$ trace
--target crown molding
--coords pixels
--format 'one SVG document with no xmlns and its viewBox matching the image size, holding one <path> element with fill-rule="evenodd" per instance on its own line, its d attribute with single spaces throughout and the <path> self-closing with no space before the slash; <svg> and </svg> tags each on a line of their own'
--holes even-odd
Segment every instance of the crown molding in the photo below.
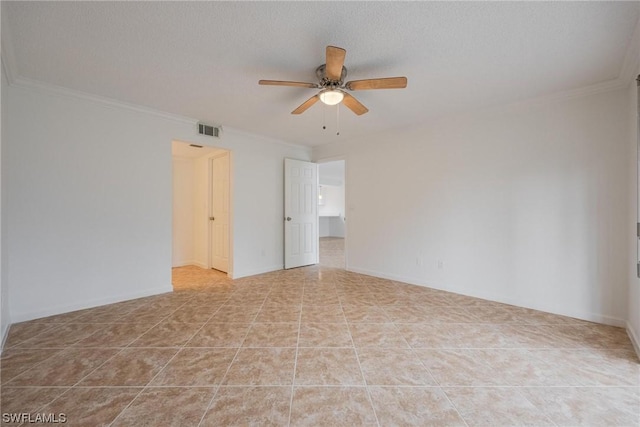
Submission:
<svg viewBox="0 0 640 427">
<path fill-rule="evenodd" d="M 195 126 L 200 122 L 199 120 L 166 112 L 97 95 L 27 78 L 19 77 L 10 82 L 10 86 L 15 87 L 44 92 L 56 95 L 85 100 L 109 107 L 123 109 L 154 116 Z M 215 125 L 221 128 L 223 134 L 225 133 L 265 140 L 272 143 L 292 148 L 305 150 L 310 152 L 311 148 L 306 146 L 287 142 L 262 135 L 249 132 L 238 129 L 220 125 Z"/>
<path fill-rule="evenodd" d="M 522 108 L 537 107 L 582 97 L 624 89 L 628 86 L 628 82 L 623 81 L 619 76 L 617 79 L 602 82 L 592 85 L 574 89 L 558 92 L 551 94 L 506 104 L 502 106 L 490 107 L 483 109 L 484 111 L 505 110 L 505 111 Z"/>
<path fill-rule="evenodd" d="M 0 53 L 0 58 L 2 69 L 3 67 L 4 74 L 9 85 L 13 85 L 15 80 L 14 75 L 15 77 L 15 67 L 11 65 L 12 62 L 13 61 L 7 58 L 11 55 L 6 52 L 5 47 L 5 42 L 3 37 L 1 43 L 2 45 Z"/>
<path fill-rule="evenodd" d="M 8 82 L 10 86 L 43 91 L 54 94 L 86 100 L 107 106 L 137 112 L 196 126 L 199 120 L 113 99 L 36 80 L 20 77 L 15 56 L 7 14 L 2 12 L 5 2 L 1 2 L 0 9 L 1 34 L 0 41 L 0 60 Z M 636 79 L 640 66 L 640 18 L 634 28 L 624 59 L 620 73 L 616 79 L 607 81 L 584 87 L 499 105 L 478 108 L 454 114 L 468 115 L 487 112 L 506 112 L 524 108 L 544 106 L 544 105 L 601 93 L 623 89 Z M 231 133 L 248 137 L 257 138 L 288 147 L 313 152 L 315 147 L 288 142 L 238 129 L 225 128 Z M 426 122 L 440 121 L 452 115 L 448 114 L 443 116 L 429 118 Z"/>
<path fill-rule="evenodd" d="M 151 108 L 129 103 L 106 97 L 51 84 L 27 78 L 16 77 L 11 85 L 15 87 L 46 92 L 57 95 L 85 100 L 106 106 L 116 108 L 132 111 L 192 125 L 196 125 L 199 121 L 196 119 L 165 112 Z"/>
<path fill-rule="evenodd" d="M 284 141 L 267 136 L 246 131 L 235 128 L 225 127 L 225 131 L 230 134 L 234 134 L 238 136 L 243 136 L 263 140 L 275 144 L 285 146 L 290 148 L 299 149 L 310 152 L 311 154 L 312 147 L 308 146 Z"/>
<path fill-rule="evenodd" d="M 623 83 L 628 84 L 632 82 L 637 77 L 638 71 L 640 68 L 640 18 L 639 18 L 631 38 L 624 60 L 622 68 L 620 73 L 619 78 Z"/>
<path fill-rule="evenodd" d="M 19 75 L 10 31 L 7 14 L 2 12 L 5 7 L 5 2 L 0 3 L 0 57 L 7 80 L 11 86 L 14 82 L 15 78 Z"/>
<path fill-rule="evenodd" d="M 635 80 L 640 64 L 640 19 L 639 19 L 632 34 L 625 56 L 621 70 L 617 78 L 612 80 L 602 82 L 592 85 L 525 100 L 518 102 L 507 104 L 502 107 L 497 107 L 494 109 L 508 109 L 524 107 L 539 106 L 560 101 L 592 95 L 599 93 L 625 89 L 631 82 Z M 488 109 L 493 111 L 493 108 Z"/>
<path fill-rule="evenodd" d="M 421 123 L 410 126 L 400 126 L 396 128 L 386 130 L 384 135 L 396 135 L 400 132 L 432 126 L 439 123 L 445 123 L 452 120 L 464 120 L 483 115 L 489 115 L 506 114 L 534 108 L 538 108 L 553 104 L 598 94 L 627 89 L 629 83 L 618 77 L 617 79 L 575 89 L 509 103 L 470 109 L 431 117 Z M 337 146 L 339 155 L 345 155 L 344 147 L 350 145 L 355 146 L 369 142 L 369 136 L 364 135 L 346 140 L 313 146 L 313 158 L 323 158 L 322 151 L 332 153 Z"/>
</svg>

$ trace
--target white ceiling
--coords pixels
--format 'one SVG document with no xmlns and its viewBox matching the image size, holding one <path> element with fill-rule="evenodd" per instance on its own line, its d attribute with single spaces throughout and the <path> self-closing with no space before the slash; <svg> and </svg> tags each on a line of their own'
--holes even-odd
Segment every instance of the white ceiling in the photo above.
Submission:
<svg viewBox="0 0 640 427">
<path fill-rule="evenodd" d="M 630 45 L 640 12 L 640 2 L 627 2 L 153 2 L 2 2 L 3 55 L 15 79 L 31 79 L 284 140 L 312 146 L 416 124 L 434 117 L 525 100 L 618 80 L 627 56 L 639 48 Z M 324 62 L 325 45 L 335 45 L 347 49 L 348 80 L 394 76 L 408 76 L 408 89 L 353 92 L 371 111 L 359 118 L 344 107 L 340 112 L 340 137 L 335 135 L 336 123 L 335 108 L 317 104 L 299 117 L 289 113 L 314 93 L 313 89 L 259 86 L 258 79 L 290 80 L 315 82 L 315 68 Z M 328 130 L 322 130 L 324 113 Z"/>
</svg>

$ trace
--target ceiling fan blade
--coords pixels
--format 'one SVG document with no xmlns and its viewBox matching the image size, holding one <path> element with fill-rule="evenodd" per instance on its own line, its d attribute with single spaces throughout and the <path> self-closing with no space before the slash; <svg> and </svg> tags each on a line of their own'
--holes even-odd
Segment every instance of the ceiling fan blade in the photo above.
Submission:
<svg viewBox="0 0 640 427">
<path fill-rule="evenodd" d="M 345 93 L 342 103 L 348 108 L 353 111 L 357 115 L 361 115 L 367 113 L 369 110 L 354 97 L 347 93 Z"/>
<path fill-rule="evenodd" d="M 326 66 L 325 70 L 326 76 L 329 80 L 338 81 L 340 80 L 342 74 L 342 70 L 346 54 L 346 50 L 338 47 L 330 46 L 326 46 Z"/>
<path fill-rule="evenodd" d="M 351 81 L 346 83 L 345 87 L 350 90 L 360 90 L 383 89 L 387 89 L 406 88 L 407 84 L 407 77 L 392 77 L 390 78 L 385 78 L 371 79 Z"/>
<path fill-rule="evenodd" d="M 314 95 L 294 110 L 291 114 L 301 114 L 317 102 L 319 99 L 318 95 Z"/>
<path fill-rule="evenodd" d="M 263 85 L 286 86 L 300 87 L 311 88 L 318 88 L 318 85 L 314 83 L 299 82 L 287 81 L 265 80 L 259 80 L 259 85 Z"/>
</svg>

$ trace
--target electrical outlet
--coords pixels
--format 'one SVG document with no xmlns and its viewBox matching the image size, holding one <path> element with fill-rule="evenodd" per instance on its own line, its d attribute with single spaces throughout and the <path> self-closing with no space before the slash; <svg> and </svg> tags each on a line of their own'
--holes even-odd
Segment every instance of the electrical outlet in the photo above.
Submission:
<svg viewBox="0 0 640 427">
<path fill-rule="evenodd" d="M 416 266 L 423 266 L 423 259 L 421 257 L 417 257 L 416 260 Z"/>
<path fill-rule="evenodd" d="M 444 261 L 440 260 L 438 260 L 437 263 L 437 268 L 440 269 L 444 269 Z"/>
</svg>

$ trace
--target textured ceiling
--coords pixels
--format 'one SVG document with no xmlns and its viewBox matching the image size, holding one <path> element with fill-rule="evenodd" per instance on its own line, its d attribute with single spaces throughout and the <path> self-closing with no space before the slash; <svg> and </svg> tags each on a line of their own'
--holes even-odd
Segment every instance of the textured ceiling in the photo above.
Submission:
<svg viewBox="0 0 640 427">
<path fill-rule="evenodd" d="M 420 123 L 437 116 L 525 100 L 611 81 L 619 78 L 640 12 L 640 2 L 283 2 L 3 2 L 3 49 L 9 45 L 13 78 L 27 78 L 272 137 L 285 141 L 311 146 Z M 293 80 L 315 82 L 314 68 L 323 63 L 325 45 L 341 46 L 347 50 L 348 80 L 393 76 L 408 76 L 408 89 L 353 92 L 355 96 L 371 110 L 359 118 L 343 107 L 340 111 L 340 137 L 335 136 L 336 109 L 319 103 L 299 117 L 289 113 L 314 93 L 313 89 L 258 86 L 258 79 Z M 323 119 L 328 129 L 322 130 Z"/>
</svg>

